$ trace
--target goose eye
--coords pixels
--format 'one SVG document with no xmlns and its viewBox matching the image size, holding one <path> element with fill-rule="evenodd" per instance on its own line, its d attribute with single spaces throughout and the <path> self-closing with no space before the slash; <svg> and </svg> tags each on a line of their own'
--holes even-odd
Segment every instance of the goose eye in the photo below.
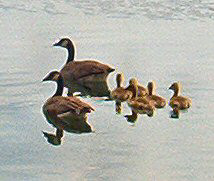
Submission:
<svg viewBox="0 0 214 181">
<path fill-rule="evenodd" d="M 58 75 L 54 75 L 52 79 L 52 80 L 57 81 L 58 79 Z"/>
<path fill-rule="evenodd" d="M 67 47 L 68 41 L 66 40 L 64 40 L 61 45 L 63 47 Z"/>
</svg>

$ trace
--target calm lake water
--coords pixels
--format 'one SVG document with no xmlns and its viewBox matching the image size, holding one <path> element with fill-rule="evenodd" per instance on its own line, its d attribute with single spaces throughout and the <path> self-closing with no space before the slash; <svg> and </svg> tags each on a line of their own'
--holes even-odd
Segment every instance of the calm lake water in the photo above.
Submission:
<svg viewBox="0 0 214 181">
<path fill-rule="evenodd" d="M 214 92 L 214 2 L 210 0 L 154 0 L 150 1 L 124 0 L 107 1 L 85 0 L 48 0 L 30 1 L 26 0 L 14 1 L 0 0 L 0 101 L 1 112 L 0 127 L 0 136 L 1 140 L 0 153 L 0 180 L 6 181 L 21 180 L 64 180 L 97 181 L 110 180 L 181 181 L 214 181 L 214 122 L 213 118 Z M 169 100 L 172 94 L 167 88 L 175 81 L 181 81 L 183 88 L 183 94 L 192 98 L 193 106 L 187 113 L 182 113 L 179 120 L 169 118 L 169 106 L 156 112 L 155 116 L 150 118 L 142 114 L 134 125 L 130 125 L 123 116 L 131 112 L 125 103 L 122 115 L 117 115 L 114 111 L 114 102 L 110 101 L 106 102 L 93 98 L 83 98 L 95 107 L 96 111 L 89 115 L 89 123 L 95 128 L 95 133 L 87 134 L 80 134 L 65 133 L 62 145 L 58 146 L 49 145 L 43 136 L 42 131 L 54 132 L 54 128 L 46 121 L 42 113 L 41 108 L 47 98 L 53 94 L 56 85 L 52 83 L 41 83 L 42 78 L 52 70 L 58 70 L 64 65 L 66 58 L 66 51 L 60 48 L 53 48 L 52 44 L 64 36 L 72 38 L 76 45 L 77 50 L 76 59 L 98 59 L 115 67 L 116 71 L 109 76 L 109 84 L 111 89 L 116 86 L 115 79 L 116 72 L 124 72 L 127 84 L 130 77 L 135 77 L 146 86 L 148 81 L 155 80 L 157 84 L 157 93 Z"/>
</svg>

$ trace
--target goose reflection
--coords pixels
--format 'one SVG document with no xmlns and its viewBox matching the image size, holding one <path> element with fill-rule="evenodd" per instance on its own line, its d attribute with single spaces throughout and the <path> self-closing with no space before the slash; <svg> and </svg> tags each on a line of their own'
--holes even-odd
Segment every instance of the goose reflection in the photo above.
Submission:
<svg viewBox="0 0 214 181">
<path fill-rule="evenodd" d="M 59 72 L 55 71 L 51 72 L 49 75 L 44 78 L 43 81 L 53 81 L 53 80 L 57 82 L 57 88 L 55 94 L 50 98 L 46 101 L 42 108 L 45 116 L 48 122 L 57 128 L 56 135 L 44 132 L 44 136 L 47 138 L 49 143 L 54 143 L 54 145 L 60 144 L 61 143 L 61 139 L 63 135 L 63 130 L 74 133 L 87 133 L 92 132 L 92 128 L 91 127 L 87 122 L 87 113 L 89 113 L 95 109 L 87 103 L 84 102 L 76 97 L 71 96 L 67 97 L 63 97 L 62 95 L 63 91 L 63 78 Z"/>
<path fill-rule="evenodd" d="M 56 132 L 56 134 L 54 134 L 46 132 L 43 131 L 43 134 L 45 138 L 47 138 L 48 143 L 49 143 L 56 146 L 61 145 L 61 139 L 63 136 L 63 130 L 61 129 L 57 129 Z"/>
<path fill-rule="evenodd" d="M 110 97 L 110 90 L 108 85 L 106 81 L 97 81 L 99 82 L 92 81 L 88 81 L 84 83 L 84 86 L 79 84 L 78 82 L 72 82 L 72 86 L 68 89 L 68 95 L 75 95 L 73 94 L 79 92 L 78 96 L 85 97 Z"/>
</svg>

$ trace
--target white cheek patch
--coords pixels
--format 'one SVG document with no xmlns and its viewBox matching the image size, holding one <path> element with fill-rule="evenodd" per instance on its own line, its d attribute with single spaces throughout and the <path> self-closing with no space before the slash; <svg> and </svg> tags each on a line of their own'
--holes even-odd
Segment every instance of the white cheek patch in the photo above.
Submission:
<svg viewBox="0 0 214 181">
<path fill-rule="evenodd" d="M 63 47 L 67 47 L 68 41 L 64 40 L 61 45 Z"/>
</svg>

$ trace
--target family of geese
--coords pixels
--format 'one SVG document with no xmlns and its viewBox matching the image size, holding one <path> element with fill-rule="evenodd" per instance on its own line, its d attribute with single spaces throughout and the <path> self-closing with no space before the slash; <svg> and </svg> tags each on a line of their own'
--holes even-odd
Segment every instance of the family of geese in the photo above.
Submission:
<svg viewBox="0 0 214 181">
<path fill-rule="evenodd" d="M 122 110 L 121 105 L 122 102 L 127 102 L 132 111 L 132 115 L 127 115 L 125 116 L 129 122 L 135 122 L 137 118 L 138 114 L 146 114 L 151 117 L 153 115 L 156 108 L 162 108 L 166 106 L 166 99 L 155 94 L 155 81 L 149 82 L 147 88 L 145 88 L 139 84 L 136 78 L 130 79 L 128 87 L 123 87 L 124 77 L 122 73 L 117 74 L 116 79 L 117 86 L 114 90 L 110 91 L 107 84 L 107 78 L 109 74 L 115 70 L 115 69 L 106 64 L 101 63 L 93 60 L 86 60 L 76 61 L 74 60 L 75 52 L 75 48 L 73 42 L 67 38 L 62 38 L 61 40 L 53 45 L 66 48 L 68 52 L 68 56 L 67 61 L 63 68 L 59 71 L 51 71 L 42 81 L 55 81 L 57 84 L 57 88 L 55 94 L 47 100 L 43 106 L 43 112 L 48 122 L 57 128 L 56 134 L 52 134 L 45 132 L 43 132 L 49 143 L 56 145 L 61 144 L 61 139 L 63 136 L 63 130 L 76 133 L 83 133 L 92 132 L 92 128 L 87 122 L 87 113 L 96 110 L 90 105 L 72 94 L 76 92 L 80 92 L 80 96 L 103 97 L 108 97 L 108 100 L 115 100 L 116 104 L 116 112 L 120 114 Z M 175 92 L 170 100 L 169 104 L 172 109 L 171 118 L 179 118 L 179 114 L 180 110 L 188 109 L 191 105 L 191 99 L 186 97 L 180 96 L 181 86 L 180 82 L 175 82 L 168 88 Z M 68 96 L 62 96 L 64 87 L 68 88 Z"/>
</svg>

